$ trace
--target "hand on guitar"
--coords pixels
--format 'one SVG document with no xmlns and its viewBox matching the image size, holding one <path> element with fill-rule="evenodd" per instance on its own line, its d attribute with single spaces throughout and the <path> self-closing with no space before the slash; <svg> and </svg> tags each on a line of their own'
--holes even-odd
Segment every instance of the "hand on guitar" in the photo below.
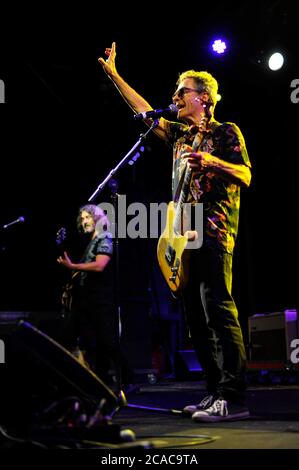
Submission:
<svg viewBox="0 0 299 470">
<path fill-rule="evenodd" d="M 217 158 L 207 152 L 204 152 L 201 151 L 197 152 L 186 152 L 182 154 L 182 158 L 188 159 L 187 160 L 189 167 L 193 169 L 193 171 L 197 172 L 204 171 L 208 171 L 215 168 L 217 165 Z"/>
<path fill-rule="evenodd" d="M 59 258 L 57 260 L 58 263 L 61 264 L 68 269 L 72 270 L 74 269 L 74 265 L 68 255 L 66 251 L 65 250 L 63 256 L 59 256 Z"/>
<path fill-rule="evenodd" d="M 65 312 L 69 312 L 71 311 L 73 296 L 73 291 L 75 279 L 78 275 L 79 273 L 78 271 L 74 271 L 74 265 L 68 255 L 66 251 L 64 251 L 63 256 L 59 256 L 57 260 L 58 263 L 62 265 L 68 269 L 73 271 L 73 273 L 69 282 L 67 282 L 63 289 L 62 297 L 61 298 L 61 302 Z"/>
</svg>

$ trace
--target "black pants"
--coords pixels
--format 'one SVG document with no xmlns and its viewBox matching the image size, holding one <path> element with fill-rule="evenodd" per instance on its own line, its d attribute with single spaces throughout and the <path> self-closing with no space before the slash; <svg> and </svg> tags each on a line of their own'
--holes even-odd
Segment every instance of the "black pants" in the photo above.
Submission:
<svg viewBox="0 0 299 470">
<path fill-rule="evenodd" d="M 132 374 L 129 368 L 126 360 L 121 350 L 119 334 L 119 320 L 117 311 L 112 303 L 103 302 L 96 294 L 79 287 L 74 296 L 72 306 L 72 310 L 68 315 L 66 319 L 62 341 L 66 348 L 71 350 L 78 346 L 82 349 L 86 351 L 86 356 L 93 366 L 95 372 L 105 383 L 109 383 L 111 379 L 108 372 L 112 365 L 114 369 L 118 387 L 120 388 L 127 383 L 132 382 Z"/>
<path fill-rule="evenodd" d="M 184 301 L 186 317 L 194 347 L 199 361 L 205 373 L 208 392 L 233 402 L 243 404 L 245 395 L 245 372 L 246 356 L 242 333 L 238 319 L 238 312 L 233 298 L 231 294 L 232 284 L 232 255 L 227 253 L 207 247 L 203 247 L 198 250 L 191 250 L 189 281 L 184 293 Z"/>
</svg>

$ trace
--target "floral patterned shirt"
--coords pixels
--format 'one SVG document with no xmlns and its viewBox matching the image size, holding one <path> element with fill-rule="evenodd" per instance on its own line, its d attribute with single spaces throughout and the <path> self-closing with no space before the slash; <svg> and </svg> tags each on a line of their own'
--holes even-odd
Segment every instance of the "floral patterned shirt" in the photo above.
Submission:
<svg viewBox="0 0 299 470">
<path fill-rule="evenodd" d="M 211 245 L 229 253 L 233 252 L 238 229 L 240 198 L 240 186 L 228 181 L 212 171 L 193 173 L 187 202 L 194 204 L 198 202 L 203 203 L 204 221 L 204 244 Z M 195 151 L 199 150 L 207 152 L 229 163 L 245 165 L 251 167 L 244 139 L 240 130 L 236 124 L 227 122 L 222 124 L 214 120 L 209 123 L 207 130 L 202 135 L 196 126 L 188 126 L 184 124 L 166 121 L 166 129 L 168 141 L 173 147 L 173 166 L 172 183 L 173 199 L 177 201 L 183 176 L 186 166 L 186 160 L 180 157 L 185 152 L 190 152 L 190 146 Z M 200 143 L 199 147 L 196 142 Z"/>
</svg>

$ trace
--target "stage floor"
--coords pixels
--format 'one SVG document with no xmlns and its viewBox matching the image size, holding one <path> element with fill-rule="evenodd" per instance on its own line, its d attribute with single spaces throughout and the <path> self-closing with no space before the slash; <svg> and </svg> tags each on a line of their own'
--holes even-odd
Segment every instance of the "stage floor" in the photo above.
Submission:
<svg viewBox="0 0 299 470">
<path fill-rule="evenodd" d="M 299 385 L 252 386 L 247 390 L 248 405 L 251 416 L 247 420 L 209 424 L 211 423 L 196 423 L 190 418 L 175 412 L 181 410 L 186 404 L 198 403 L 205 394 L 203 382 L 179 382 L 171 380 L 162 380 L 154 385 L 141 385 L 139 390 L 127 396 L 129 406 L 121 408 L 113 417 L 113 422 L 118 424 L 124 429 L 131 429 L 136 435 L 137 440 L 149 441 L 154 448 L 175 449 L 299 449 Z M 146 408 L 157 408 L 156 412 Z"/>
</svg>

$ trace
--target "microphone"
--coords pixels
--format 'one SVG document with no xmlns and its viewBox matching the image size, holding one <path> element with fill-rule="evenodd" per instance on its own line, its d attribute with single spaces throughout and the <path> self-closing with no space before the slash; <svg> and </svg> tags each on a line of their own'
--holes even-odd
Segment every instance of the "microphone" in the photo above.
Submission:
<svg viewBox="0 0 299 470">
<path fill-rule="evenodd" d="M 154 119 L 162 117 L 170 113 L 175 115 L 176 117 L 179 110 L 176 105 L 172 104 L 170 104 L 167 108 L 148 111 L 140 113 L 134 115 L 134 119 L 137 120 L 149 119 Z"/>
<path fill-rule="evenodd" d="M 13 225 L 18 223 L 26 221 L 24 220 L 26 219 L 22 216 L 20 216 L 20 217 L 7 224 L 3 226 L 3 229 L 5 229 Z"/>
</svg>

